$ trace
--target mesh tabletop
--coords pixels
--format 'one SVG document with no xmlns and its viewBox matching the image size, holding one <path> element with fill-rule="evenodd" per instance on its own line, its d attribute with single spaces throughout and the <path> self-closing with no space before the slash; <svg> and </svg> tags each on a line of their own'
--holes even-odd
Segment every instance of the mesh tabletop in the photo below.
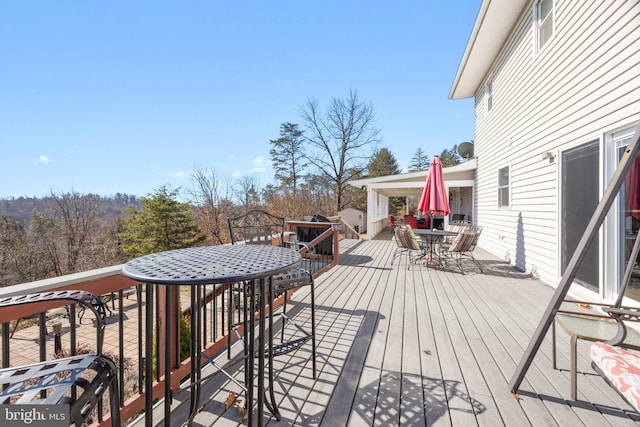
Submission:
<svg viewBox="0 0 640 427">
<path fill-rule="evenodd" d="M 174 250 L 156 253 L 137 258 L 125 264 L 122 270 L 123 274 L 132 279 L 147 283 L 165 284 L 169 285 L 194 284 L 214 284 L 256 279 L 288 271 L 300 264 L 302 255 L 291 249 L 277 246 L 255 245 L 218 245 Z"/>
<path fill-rule="evenodd" d="M 444 237 L 451 236 L 457 236 L 458 234 L 457 232 L 453 232 L 445 230 L 420 229 L 419 229 L 412 229 L 413 233 L 420 237 L 422 241 L 426 243 L 430 246 L 437 242 Z"/>
<path fill-rule="evenodd" d="M 419 229 L 412 229 L 413 233 L 417 235 L 422 237 L 423 236 L 435 236 L 439 238 L 441 237 L 452 236 L 457 236 L 458 233 L 456 232 L 444 230 Z"/>
</svg>

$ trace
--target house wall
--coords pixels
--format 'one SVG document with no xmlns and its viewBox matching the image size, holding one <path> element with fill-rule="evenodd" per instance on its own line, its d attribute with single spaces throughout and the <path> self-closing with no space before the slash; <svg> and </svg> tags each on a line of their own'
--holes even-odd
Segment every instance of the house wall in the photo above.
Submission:
<svg viewBox="0 0 640 427">
<path fill-rule="evenodd" d="M 367 219 L 366 221 L 367 214 L 363 211 L 358 209 L 350 208 L 338 212 L 338 215 L 347 223 L 351 226 L 355 228 L 357 226 L 361 233 L 366 232 L 367 224 Z"/>
<path fill-rule="evenodd" d="M 476 189 L 477 224 L 485 227 L 478 245 L 522 269 L 532 272 L 548 283 L 556 284 L 560 278 L 559 253 L 559 159 L 562 150 L 596 139 L 602 140 L 602 153 L 607 154 L 606 136 L 617 129 L 635 124 L 640 118 L 640 1 L 617 0 L 598 2 L 587 2 L 579 0 L 555 0 L 555 36 L 540 53 L 536 52 L 532 2 L 527 6 L 485 79 L 493 78 L 492 109 L 487 111 L 483 82 L 476 94 L 476 130 L 475 151 L 478 161 Z M 510 166 L 510 207 L 498 208 L 498 168 Z M 600 171 L 602 192 L 611 173 L 605 170 L 604 157 Z M 553 161 L 541 159 L 546 150 L 558 155 Z"/>
</svg>

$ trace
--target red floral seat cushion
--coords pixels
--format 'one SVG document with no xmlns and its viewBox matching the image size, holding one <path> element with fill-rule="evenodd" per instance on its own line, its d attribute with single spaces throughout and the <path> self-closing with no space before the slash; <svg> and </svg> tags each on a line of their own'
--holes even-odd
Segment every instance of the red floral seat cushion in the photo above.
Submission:
<svg viewBox="0 0 640 427">
<path fill-rule="evenodd" d="M 596 342 L 591 345 L 590 356 L 593 362 L 609 381 L 637 411 L 640 411 L 640 355 L 631 352 L 618 347 L 611 346 L 600 342 Z"/>
</svg>

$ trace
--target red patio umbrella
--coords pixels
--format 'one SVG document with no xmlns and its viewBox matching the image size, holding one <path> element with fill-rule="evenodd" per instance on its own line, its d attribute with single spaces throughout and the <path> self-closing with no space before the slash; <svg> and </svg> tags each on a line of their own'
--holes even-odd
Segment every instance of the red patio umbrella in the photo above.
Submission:
<svg viewBox="0 0 640 427">
<path fill-rule="evenodd" d="M 423 213 L 428 214 L 433 218 L 434 214 L 444 215 L 448 215 L 450 212 L 449 202 L 443 176 L 442 164 L 438 156 L 434 156 L 430 166 L 426 181 L 418 207 L 418 210 Z"/>
</svg>

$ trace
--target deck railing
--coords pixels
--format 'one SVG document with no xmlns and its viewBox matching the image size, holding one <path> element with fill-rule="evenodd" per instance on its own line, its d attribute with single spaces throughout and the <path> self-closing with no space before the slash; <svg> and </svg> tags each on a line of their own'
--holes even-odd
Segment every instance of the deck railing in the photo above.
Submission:
<svg viewBox="0 0 640 427">
<path fill-rule="evenodd" d="M 163 362 L 159 356 L 167 344 L 159 340 L 167 318 L 179 326 L 181 317 L 187 319 L 185 323 L 189 328 L 191 298 L 189 290 L 181 291 L 173 313 L 165 313 L 164 297 L 167 287 L 137 283 L 121 275 L 121 264 L 100 269 L 1 288 L 0 297 L 20 295 L 63 289 L 80 289 L 102 296 L 110 309 L 105 330 L 104 352 L 113 358 L 118 366 L 121 395 L 121 419 L 124 424 L 142 413 L 149 413 L 151 409 L 145 396 L 145 376 L 153 376 L 152 401 L 164 398 Z M 64 301 L 45 305 L 27 305 L 0 310 L 2 367 L 17 366 L 52 359 L 58 356 L 95 351 L 95 332 L 90 315 L 82 316 L 72 307 L 65 309 Z M 229 321 L 238 320 L 243 314 L 242 308 L 231 299 L 232 311 L 228 308 L 230 284 L 222 285 L 204 285 L 195 292 L 203 299 L 201 320 L 203 350 L 210 358 L 224 354 L 228 343 L 227 327 Z M 303 266 L 311 271 L 315 277 L 338 263 L 338 231 L 332 224 L 324 223 L 289 222 L 288 229 L 297 233 L 297 227 L 308 227 L 319 230 L 311 241 L 312 253 L 303 252 Z M 173 366 L 170 381 L 174 391 L 190 373 L 190 359 L 182 360 L 179 353 L 180 337 L 174 337 L 176 341 L 168 344 L 176 350 L 171 362 Z M 153 333 L 155 350 L 145 352 L 145 337 Z M 145 357 L 154 357 L 152 373 L 144 371 Z M 95 425 L 104 426 L 111 425 L 108 412 L 101 423 L 96 420 Z M 283 295 L 274 302 L 274 309 L 283 304 Z M 39 327 L 28 325 L 37 322 Z M 109 407 L 106 403 L 102 406 L 105 410 Z M 229 320 L 229 311 L 234 318 Z"/>
</svg>

